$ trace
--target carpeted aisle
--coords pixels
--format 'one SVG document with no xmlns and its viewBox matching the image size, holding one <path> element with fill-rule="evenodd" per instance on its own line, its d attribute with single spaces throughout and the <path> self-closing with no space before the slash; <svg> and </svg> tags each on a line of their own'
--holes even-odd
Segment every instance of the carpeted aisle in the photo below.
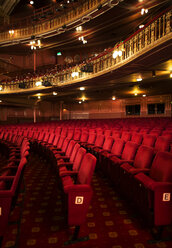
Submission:
<svg viewBox="0 0 172 248">
<path fill-rule="evenodd" d="M 3 244 L 3 248 L 11 247 L 26 248 L 24 247 L 43 248 L 64 247 L 64 242 L 68 240 L 73 230 L 72 228 L 68 228 L 65 223 L 64 212 L 62 201 L 62 195 L 60 190 L 58 181 L 53 169 L 45 161 L 41 161 L 38 156 L 32 154 L 25 171 L 26 194 L 23 203 L 23 207 L 20 232 L 17 237 L 17 225 L 16 221 L 19 217 L 24 193 L 20 194 L 17 205 L 11 215 L 10 222 Z M 115 192 L 106 179 L 102 179 L 99 175 L 96 174 L 93 179 L 92 186 L 93 184 L 94 194 L 92 204 L 90 207 L 86 223 L 81 227 L 80 236 L 84 236 L 89 235 L 89 240 L 70 245 L 69 247 L 84 248 L 147 248 L 153 248 L 157 247 L 164 248 L 172 247 L 172 241 L 151 244 L 146 242 L 152 238 L 148 231 L 134 215 L 134 211 L 128 208 L 126 202 L 121 199 Z M 172 235 L 172 229 L 168 228 L 168 235 Z"/>
</svg>

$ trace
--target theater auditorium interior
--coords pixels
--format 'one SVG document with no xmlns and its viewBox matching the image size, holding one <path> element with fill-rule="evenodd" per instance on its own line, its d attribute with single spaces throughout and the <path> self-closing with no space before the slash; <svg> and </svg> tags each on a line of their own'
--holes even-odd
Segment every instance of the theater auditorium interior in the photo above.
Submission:
<svg viewBox="0 0 172 248">
<path fill-rule="evenodd" d="M 171 0 L 4 0 L 0 0 L 0 248 L 52 248 L 56 247 L 91 248 L 172 248 L 172 80 L 172 37 Z"/>
</svg>

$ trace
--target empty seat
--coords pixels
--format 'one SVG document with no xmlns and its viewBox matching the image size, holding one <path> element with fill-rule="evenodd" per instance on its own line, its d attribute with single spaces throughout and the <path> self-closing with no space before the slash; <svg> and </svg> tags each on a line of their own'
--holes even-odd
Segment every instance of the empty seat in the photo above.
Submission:
<svg viewBox="0 0 172 248">
<path fill-rule="evenodd" d="M 149 147 L 154 147 L 155 142 L 156 140 L 156 136 L 151 135 L 149 134 L 145 134 L 143 137 L 142 145 L 151 146 Z"/>
<path fill-rule="evenodd" d="M 171 196 L 172 190 L 172 154 L 167 152 L 158 152 L 155 157 L 151 167 L 148 175 L 143 174 L 145 173 L 140 173 L 134 176 L 135 180 L 135 185 L 134 183 L 135 190 L 133 199 L 139 210 L 150 224 L 152 224 L 155 226 L 172 225 L 172 200 Z"/>
<path fill-rule="evenodd" d="M 86 149 L 85 149 L 82 147 L 80 147 L 77 151 L 76 155 L 73 162 L 71 163 L 63 163 L 63 166 L 62 163 L 56 168 L 59 168 L 59 174 L 62 178 L 63 177 L 65 173 L 65 176 L 68 170 L 76 171 L 74 172 L 78 171 L 81 164 L 83 158 L 86 153 Z"/>
<path fill-rule="evenodd" d="M 157 137 L 157 140 L 156 140 L 154 148 L 155 152 L 160 151 L 168 151 L 166 152 L 170 151 L 170 140 L 168 138 L 161 136 Z"/>
<path fill-rule="evenodd" d="M 131 140 L 131 133 L 129 132 L 123 131 L 121 136 L 122 137 L 120 138 L 126 142 Z"/>
<path fill-rule="evenodd" d="M 132 176 L 138 173 L 142 172 L 146 173 L 149 172 L 150 167 L 152 163 L 152 161 L 154 157 L 154 148 L 142 145 L 138 148 L 138 149 L 132 165 L 128 163 L 123 163 L 120 167 L 120 191 L 122 191 L 126 196 L 127 197 L 132 199 L 131 195 L 134 189 L 132 189 L 132 180 L 133 182 Z M 130 188 L 129 192 L 128 189 L 128 188 Z"/>
<path fill-rule="evenodd" d="M 112 136 L 115 140 L 121 137 L 121 132 L 119 131 L 113 130 L 112 132 Z"/>
<path fill-rule="evenodd" d="M 119 184 L 120 176 L 120 165 L 127 162 L 127 163 L 132 164 L 134 161 L 134 157 L 135 159 L 136 152 L 138 148 L 138 144 L 134 143 L 135 142 L 128 141 L 125 145 L 122 153 L 121 156 L 117 157 L 118 156 L 113 156 L 109 158 L 108 171 L 109 178 L 110 178 L 112 182 L 116 185 Z"/>
<path fill-rule="evenodd" d="M 63 182 L 63 189 L 66 196 L 66 200 L 65 204 L 67 211 L 67 222 L 69 226 L 75 226 L 76 228 L 75 227 L 74 239 L 76 239 L 78 235 L 80 226 L 86 221 L 86 217 L 92 196 L 93 192 L 90 183 L 91 185 L 91 180 L 93 175 L 96 164 L 96 158 L 91 154 L 87 153 L 84 157 L 81 164 L 79 171 L 75 173 L 77 177 L 75 183 L 73 182 L 72 178 L 70 172 L 67 173 L 67 177 L 65 174 L 64 177 L 66 178 Z"/>
<path fill-rule="evenodd" d="M 143 139 L 143 135 L 139 133 L 136 133 L 136 132 L 132 134 L 131 141 L 136 143 L 140 145 L 141 144 Z"/>
</svg>

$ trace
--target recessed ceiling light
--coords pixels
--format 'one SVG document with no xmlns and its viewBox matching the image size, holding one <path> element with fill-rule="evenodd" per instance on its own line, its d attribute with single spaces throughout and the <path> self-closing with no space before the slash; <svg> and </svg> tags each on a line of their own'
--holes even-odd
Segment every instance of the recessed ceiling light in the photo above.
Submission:
<svg viewBox="0 0 172 248">
<path fill-rule="evenodd" d="M 42 96 L 38 95 L 38 99 L 41 99 L 41 97 Z"/>
<path fill-rule="evenodd" d="M 140 81 L 142 81 L 142 78 L 137 78 L 136 80 L 139 82 Z"/>
<path fill-rule="evenodd" d="M 170 78 L 172 78 L 172 71 L 170 74 Z"/>
<path fill-rule="evenodd" d="M 80 90 L 83 91 L 85 90 L 85 87 L 80 87 Z"/>
<path fill-rule="evenodd" d="M 1 84 L 0 86 L 0 90 L 1 92 L 3 88 Z"/>
<path fill-rule="evenodd" d="M 30 4 L 33 5 L 34 3 L 34 1 L 30 1 Z"/>
<path fill-rule="evenodd" d="M 134 93 L 135 96 L 139 95 L 137 94 L 139 93 Z"/>
<path fill-rule="evenodd" d="M 0 104 L 2 101 L 3 100 L 0 100 Z"/>
<path fill-rule="evenodd" d="M 80 104 L 83 102 L 79 101 L 79 105 Z"/>
<path fill-rule="evenodd" d="M 116 97 L 114 96 L 113 95 L 112 100 L 116 100 Z"/>
<path fill-rule="evenodd" d="M 53 92 L 53 95 L 57 95 L 57 92 Z"/>
<path fill-rule="evenodd" d="M 146 97 L 146 94 L 141 95 L 144 97 Z"/>
</svg>

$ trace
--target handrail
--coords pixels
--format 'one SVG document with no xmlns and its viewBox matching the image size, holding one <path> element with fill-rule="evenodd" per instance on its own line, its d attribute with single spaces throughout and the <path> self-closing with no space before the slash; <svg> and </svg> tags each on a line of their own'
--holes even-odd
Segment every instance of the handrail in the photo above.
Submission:
<svg viewBox="0 0 172 248">
<path fill-rule="evenodd" d="M 168 12 L 162 14 L 155 18 L 150 22 L 143 28 L 136 32 L 128 38 L 121 43 L 117 44 L 113 49 L 109 49 L 97 56 L 93 58 L 88 60 L 87 63 L 82 63 L 74 67 L 58 72 L 56 71 L 53 73 L 46 74 L 43 76 L 32 77 L 31 79 L 25 79 L 26 89 L 23 91 L 28 91 L 32 90 L 45 89 L 45 87 L 36 88 L 36 82 L 41 80 L 44 81 L 48 81 L 54 86 L 58 86 L 58 87 L 75 83 L 90 79 L 99 76 L 112 70 L 114 70 L 126 64 L 134 59 L 139 56 L 149 51 L 153 48 L 171 39 L 172 38 L 171 31 L 172 33 L 171 24 L 171 10 L 166 11 Z M 24 90 L 19 88 L 19 81 L 15 82 L 7 82 L 1 83 L 3 91 L 0 92 L 1 94 L 5 93 L 9 93 L 20 92 Z M 88 63 L 91 63 L 93 67 L 93 73 L 82 72 L 81 68 Z M 117 55 L 114 59 L 113 56 L 114 51 L 121 51 L 121 56 Z M 73 72 L 77 72 L 77 74 L 73 75 Z"/>
</svg>

